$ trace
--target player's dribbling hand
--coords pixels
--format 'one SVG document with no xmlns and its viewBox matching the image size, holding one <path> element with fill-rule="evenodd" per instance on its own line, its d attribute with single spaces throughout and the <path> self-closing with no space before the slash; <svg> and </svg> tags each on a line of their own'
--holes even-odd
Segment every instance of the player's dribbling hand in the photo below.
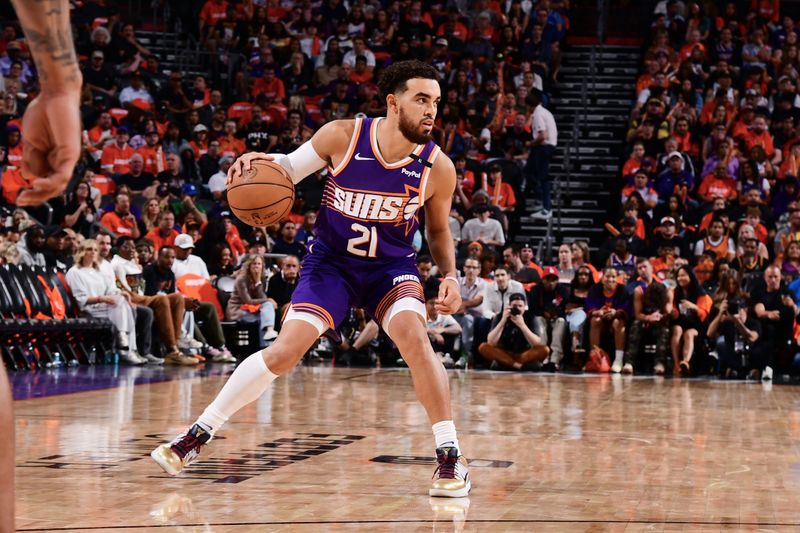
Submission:
<svg viewBox="0 0 800 533">
<path fill-rule="evenodd" d="M 77 103 L 80 96 L 79 92 L 68 91 L 56 93 L 42 93 L 33 100 L 27 108 L 22 120 L 23 156 L 21 170 L 24 178 L 32 182 L 31 188 L 21 191 L 16 201 L 17 206 L 33 206 L 38 205 L 62 193 L 72 177 L 81 149 L 80 113 Z"/>
<path fill-rule="evenodd" d="M 435 302 L 435 308 L 437 312 L 446 315 L 455 313 L 461 305 L 462 300 L 460 293 L 460 288 L 457 283 L 450 279 L 445 279 L 440 283 L 438 296 Z"/>
<path fill-rule="evenodd" d="M 260 160 L 273 161 L 274 157 L 268 154 L 260 152 L 249 152 L 244 154 L 243 154 L 236 159 L 227 172 L 227 177 L 226 186 L 230 186 L 233 179 L 241 176 L 244 171 L 250 171 L 253 160 Z"/>
</svg>

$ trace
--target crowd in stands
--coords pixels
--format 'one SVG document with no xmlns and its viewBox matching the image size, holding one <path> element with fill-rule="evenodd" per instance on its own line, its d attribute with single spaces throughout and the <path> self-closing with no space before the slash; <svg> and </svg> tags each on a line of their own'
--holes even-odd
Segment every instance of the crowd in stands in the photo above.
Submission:
<svg viewBox="0 0 800 533">
<path fill-rule="evenodd" d="M 525 189 L 550 214 L 548 164 L 556 143 L 555 123 L 544 105 L 557 78 L 568 24 L 568 1 L 556 0 L 491 2 L 483 0 L 430 3 L 418 1 L 367 2 L 361 1 L 268 2 L 256 0 L 209 0 L 172 6 L 170 25 L 195 38 L 204 52 L 208 73 L 190 74 L 162 66 L 156 35 L 145 42 L 137 36 L 137 21 L 121 16 L 128 4 L 109 0 L 87 0 L 73 5 L 73 31 L 84 80 L 81 102 L 84 148 L 69 189 L 45 208 L 22 210 L 13 205 L 18 192 L 29 185 L 20 169 L 23 136 L 21 116 L 38 91 L 37 72 L 16 20 L 4 20 L 0 37 L 0 162 L 0 187 L 6 223 L 0 230 L 0 262 L 64 269 L 78 305 L 87 314 L 112 319 L 118 332 L 117 344 L 126 363 L 160 362 L 191 365 L 204 358 L 230 361 L 219 319 L 258 323 L 262 345 L 274 340 L 314 229 L 327 171 L 322 171 L 300 182 L 290 217 L 273 227 L 254 229 L 231 217 L 225 198 L 226 172 L 237 156 L 248 151 L 287 153 L 297 148 L 327 121 L 386 113 L 375 82 L 390 63 L 407 59 L 430 61 L 440 72 L 443 91 L 433 138 L 455 162 L 458 179 L 450 221 L 461 264 L 468 256 L 480 260 L 482 279 L 502 278 L 503 248 L 512 238 Z M 344 361 L 383 337 L 363 310 L 353 310 L 350 322 L 331 334 Z M 506 306 L 503 288 L 486 297 L 487 318 Z M 531 287 L 539 277 L 518 264 L 513 274 Z M 414 245 L 423 255 L 428 251 L 423 232 L 416 234 Z M 441 317 L 444 336 L 455 330 L 450 317 Z M 510 288 L 525 290 L 506 272 Z M 435 290 L 435 274 L 428 282 L 429 292 Z M 448 347 L 454 357 L 461 346 Z"/>
</svg>

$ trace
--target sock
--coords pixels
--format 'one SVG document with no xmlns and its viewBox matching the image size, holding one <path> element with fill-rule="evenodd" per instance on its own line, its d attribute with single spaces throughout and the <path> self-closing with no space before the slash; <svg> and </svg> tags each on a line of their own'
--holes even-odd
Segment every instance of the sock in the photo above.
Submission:
<svg viewBox="0 0 800 533">
<path fill-rule="evenodd" d="M 436 444 L 436 448 L 439 448 L 445 445 L 449 445 L 461 451 L 458 440 L 455 427 L 452 420 L 445 420 L 435 423 L 432 427 Z"/>
<path fill-rule="evenodd" d="M 624 358 L 624 351 L 622 350 L 615 350 L 615 356 L 614 363 L 618 362 L 622 362 Z"/>
<path fill-rule="evenodd" d="M 201 427 L 213 435 L 229 418 L 240 409 L 260 397 L 266 389 L 278 376 L 271 372 L 266 365 L 261 352 L 258 351 L 247 358 L 237 367 L 213 402 L 209 405 L 196 421 Z"/>
</svg>

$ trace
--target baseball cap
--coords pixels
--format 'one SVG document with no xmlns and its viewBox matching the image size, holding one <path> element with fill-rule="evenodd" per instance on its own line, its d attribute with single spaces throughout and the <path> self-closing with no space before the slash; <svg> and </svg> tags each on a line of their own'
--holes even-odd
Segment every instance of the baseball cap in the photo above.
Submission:
<svg viewBox="0 0 800 533">
<path fill-rule="evenodd" d="M 234 159 L 232 156 L 226 155 L 228 156 L 223 156 L 219 161 L 219 163 L 220 165 L 227 162 L 229 163 L 233 163 Z"/>
<path fill-rule="evenodd" d="M 533 249 L 532 245 L 529 243 L 524 243 L 523 245 L 522 243 L 521 249 Z"/>
<path fill-rule="evenodd" d="M 179 248 L 184 249 L 194 248 L 194 244 L 193 240 L 191 236 L 187 234 L 180 234 L 175 238 L 174 245 Z"/>
<path fill-rule="evenodd" d="M 626 225 L 629 226 L 636 226 L 637 222 L 633 217 L 628 216 L 621 218 L 620 224 L 624 226 Z M 667 218 L 669 217 L 664 217 Z"/>
<path fill-rule="evenodd" d="M 146 128 L 144 134 L 147 135 L 154 134 L 158 134 L 158 132 L 156 129 L 150 128 Z"/>
<path fill-rule="evenodd" d="M 669 153 L 667 159 L 668 160 L 673 159 L 671 158 L 677 157 L 683 160 L 683 157 L 681 153 L 677 151 L 672 151 L 674 152 Z"/>
<path fill-rule="evenodd" d="M 205 125 L 201 124 L 197 124 L 193 129 L 193 132 L 196 133 L 206 131 L 208 131 L 208 129 Z"/>
<path fill-rule="evenodd" d="M 664 224 L 670 224 L 675 225 L 676 223 L 674 218 L 669 216 L 666 216 L 661 219 L 660 223 L 663 225 Z"/>
<path fill-rule="evenodd" d="M 518 300 L 525 302 L 527 301 L 525 295 L 521 293 L 514 293 L 509 296 L 509 303 Z"/>
<path fill-rule="evenodd" d="M 59 225 L 50 225 L 45 228 L 45 236 L 49 238 L 53 236 L 66 236 L 67 234 L 63 227 Z"/>
<path fill-rule="evenodd" d="M 554 266 L 547 266 L 543 268 L 542 278 L 545 278 L 549 276 L 553 276 L 557 278 L 561 275 L 560 274 L 558 268 Z"/>
<path fill-rule="evenodd" d="M 436 38 L 435 44 L 439 46 L 443 46 L 447 47 L 448 46 L 448 42 L 447 39 L 443 38 L 438 38 L 437 40 Z"/>
<path fill-rule="evenodd" d="M 128 134 L 130 133 L 129 129 L 125 126 L 119 126 L 116 131 L 117 134 Z"/>
</svg>

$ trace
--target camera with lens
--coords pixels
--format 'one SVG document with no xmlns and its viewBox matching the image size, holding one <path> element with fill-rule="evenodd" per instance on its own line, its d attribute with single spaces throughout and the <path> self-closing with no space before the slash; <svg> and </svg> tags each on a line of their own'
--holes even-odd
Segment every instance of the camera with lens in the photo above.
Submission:
<svg viewBox="0 0 800 533">
<path fill-rule="evenodd" d="M 733 315 L 738 314 L 741 307 L 741 301 L 738 299 L 733 299 L 728 302 L 728 305 L 727 310 L 730 315 Z"/>
<path fill-rule="evenodd" d="M 512 307 L 510 310 L 510 314 L 514 316 L 516 316 L 522 314 L 522 311 L 519 309 L 515 307 Z"/>
</svg>

